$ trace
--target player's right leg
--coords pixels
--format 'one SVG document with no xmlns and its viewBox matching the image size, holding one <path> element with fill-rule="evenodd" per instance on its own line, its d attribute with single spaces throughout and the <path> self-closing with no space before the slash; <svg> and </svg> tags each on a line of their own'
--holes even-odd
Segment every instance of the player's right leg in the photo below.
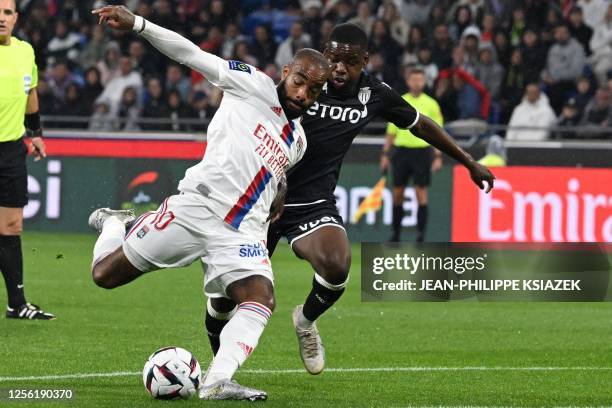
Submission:
<svg viewBox="0 0 612 408">
<path fill-rule="evenodd" d="M 112 210 L 108 208 L 101 208 L 94 211 L 89 218 L 89 226 L 100 231 L 100 235 L 94 247 L 92 267 L 92 277 L 95 283 L 99 286 L 107 289 L 111 289 L 127 283 L 137 278 L 143 273 L 130 263 L 124 253 L 122 246 L 124 242 L 126 234 L 126 226 L 136 219 L 132 210 Z"/>
</svg>

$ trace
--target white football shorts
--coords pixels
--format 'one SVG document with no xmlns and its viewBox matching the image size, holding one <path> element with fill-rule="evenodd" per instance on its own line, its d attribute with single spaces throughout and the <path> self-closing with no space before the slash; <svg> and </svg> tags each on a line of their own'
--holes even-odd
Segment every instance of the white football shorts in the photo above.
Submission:
<svg viewBox="0 0 612 408">
<path fill-rule="evenodd" d="M 256 237 L 242 232 L 231 227 L 207 208 L 203 198 L 192 194 L 185 193 L 171 196 L 165 200 L 157 211 L 146 213 L 138 218 L 126 236 L 123 246 L 123 250 L 128 260 L 140 271 L 147 272 L 163 268 L 186 267 L 201 257 L 205 269 L 204 290 L 208 297 L 228 297 L 225 290 L 233 282 L 254 275 L 261 275 L 273 282 L 273 275 L 265 240 L 265 230 L 262 226 L 262 237 Z"/>
</svg>

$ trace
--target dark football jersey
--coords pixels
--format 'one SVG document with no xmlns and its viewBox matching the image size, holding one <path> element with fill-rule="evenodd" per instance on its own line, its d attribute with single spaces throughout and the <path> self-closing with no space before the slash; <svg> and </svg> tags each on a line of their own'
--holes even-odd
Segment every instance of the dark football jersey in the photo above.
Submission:
<svg viewBox="0 0 612 408">
<path fill-rule="evenodd" d="M 364 72 L 354 92 L 349 95 L 336 93 L 333 87 L 326 85 L 319 98 L 303 116 L 301 122 L 307 138 L 307 149 L 302 160 L 288 172 L 288 191 L 286 199 L 287 204 L 311 203 L 320 200 L 334 200 L 334 191 L 337 184 L 342 162 L 354 139 L 368 123 L 378 116 L 402 128 L 409 128 L 418 121 L 418 112 L 396 92 L 384 83 Z"/>
</svg>

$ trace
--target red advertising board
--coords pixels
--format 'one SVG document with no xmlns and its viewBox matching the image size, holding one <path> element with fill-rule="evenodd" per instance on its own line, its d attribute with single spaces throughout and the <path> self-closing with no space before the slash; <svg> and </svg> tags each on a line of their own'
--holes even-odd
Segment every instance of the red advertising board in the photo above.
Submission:
<svg viewBox="0 0 612 408">
<path fill-rule="evenodd" d="M 496 178 L 494 190 L 487 195 L 475 187 L 466 170 L 459 166 L 454 169 L 452 216 L 452 241 L 457 242 L 612 242 L 612 169 L 541 167 L 516 167 L 494 168 Z"/>
</svg>

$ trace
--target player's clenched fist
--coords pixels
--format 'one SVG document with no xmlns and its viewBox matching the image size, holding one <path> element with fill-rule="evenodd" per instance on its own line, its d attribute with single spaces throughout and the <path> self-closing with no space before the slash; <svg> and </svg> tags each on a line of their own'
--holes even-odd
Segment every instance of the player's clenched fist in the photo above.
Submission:
<svg viewBox="0 0 612 408">
<path fill-rule="evenodd" d="M 99 24 L 106 22 L 110 28 L 121 30 L 132 30 L 135 20 L 135 16 L 129 9 L 124 6 L 106 6 L 92 11 L 92 14 L 99 16 Z"/>
</svg>

